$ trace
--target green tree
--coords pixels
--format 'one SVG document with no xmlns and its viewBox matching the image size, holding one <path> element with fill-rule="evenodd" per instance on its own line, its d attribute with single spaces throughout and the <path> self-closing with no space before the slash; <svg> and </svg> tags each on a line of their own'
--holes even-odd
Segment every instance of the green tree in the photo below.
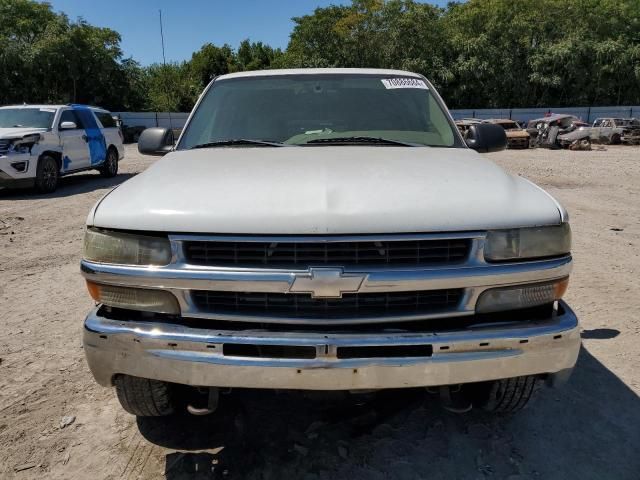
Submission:
<svg viewBox="0 0 640 480">
<path fill-rule="evenodd" d="M 154 64 L 146 68 L 148 79 L 148 96 L 149 106 L 151 110 L 156 111 L 168 112 L 175 111 L 188 111 L 192 108 L 195 101 L 201 90 L 201 86 L 193 81 L 190 72 L 189 64 L 185 62 L 182 63 Z"/>
<path fill-rule="evenodd" d="M 229 45 L 204 44 L 187 62 L 141 67 L 134 59 L 123 59 L 118 32 L 93 26 L 82 20 L 70 21 L 67 16 L 53 12 L 49 4 L 28 0 L 0 0 L 0 103 L 37 102 L 77 102 L 97 104 L 113 109 L 190 110 L 203 88 L 217 75 L 244 70 L 301 67 L 369 67 L 403 69 L 422 73 L 435 83 L 451 107 L 499 107 L 640 104 L 640 0 L 538 0 L 534 2 L 506 0 L 470 0 L 441 8 L 413 0 L 354 0 L 348 5 L 332 5 L 293 19 L 294 25 L 286 51 L 246 39 L 235 50 Z"/>
<path fill-rule="evenodd" d="M 251 43 L 249 39 L 246 39 L 241 42 L 236 55 L 237 61 L 237 68 L 240 70 L 253 70 L 268 69 L 277 58 L 282 55 L 281 50 L 273 48 L 260 42 L 255 43 Z"/>
<path fill-rule="evenodd" d="M 194 79 L 203 87 L 209 83 L 213 77 L 235 71 L 238 69 L 236 57 L 232 47 L 226 44 L 221 47 L 217 47 L 209 42 L 201 47 L 201 49 L 193 54 L 189 63 L 189 68 Z"/>
</svg>

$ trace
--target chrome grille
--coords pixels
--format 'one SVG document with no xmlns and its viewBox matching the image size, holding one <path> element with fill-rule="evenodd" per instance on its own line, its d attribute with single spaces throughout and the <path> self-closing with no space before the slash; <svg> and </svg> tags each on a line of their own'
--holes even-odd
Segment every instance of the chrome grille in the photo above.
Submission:
<svg viewBox="0 0 640 480">
<path fill-rule="evenodd" d="M 471 246 L 471 239 L 434 239 L 379 241 L 294 242 L 242 241 L 184 241 L 184 253 L 187 263 L 194 265 L 213 266 L 292 268 L 327 265 L 344 267 L 359 266 L 421 266 L 455 264 L 464 262 L 468 257 Z"/>
<path fill-rule="evenodd" d="M 458 307 L 463 295 L 464 289 L 444 289 L 440 290 L 400 292 L 364 293 L 344 294 L 342 298 L 313 298 L 307 294 L 231 292 L 221 291 L 191 291 L 191 298 L 200 311 L 212 314 L 259 316 L 272 316 L 296 318 L 336 319 L 343 318 L 375 317 L 429 314 L 450 311 Z"/>
</svg>

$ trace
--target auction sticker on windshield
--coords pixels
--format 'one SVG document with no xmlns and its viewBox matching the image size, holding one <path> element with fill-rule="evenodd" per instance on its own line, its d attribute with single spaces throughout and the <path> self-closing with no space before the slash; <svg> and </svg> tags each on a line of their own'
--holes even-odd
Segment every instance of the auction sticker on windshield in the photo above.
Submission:
<svg viewBox="0 0 640 480">
<path fill-rule="evenodd" d="M 428 88 L 424 80 L 416 78 L 391 78 L 387 79 L 380 79 L 386 89 L 411 88 L 425 89 L 428 90 Z"/>
</svg>

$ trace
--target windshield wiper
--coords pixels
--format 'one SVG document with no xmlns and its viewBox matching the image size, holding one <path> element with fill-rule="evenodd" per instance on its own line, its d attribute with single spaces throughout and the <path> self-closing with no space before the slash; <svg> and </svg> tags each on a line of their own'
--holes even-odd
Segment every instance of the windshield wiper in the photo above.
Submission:
<svg viewBox="0 0 640 480">
<path fill-rule="evenodd" d="M 370 144 L 393 145 L 406 146 L 410 147 L 427 146 L 422 144 L 412 143 L 378 137 L 358 136 L 354 136 L 350 137 L 340 137 L 316 139 L 310 140 L 301 145 L 310 144 Z"/>
<path fill-rule="evenodd" d="M 271 146 L 282 147 L 289 146 L 280 142 L 264 140 L 246 139 L 229 139 L 225 140 L 203 143 L 190 147 L 190 149 L 207 148 L 222 146 L 245 145 L 252 145 Z"/>
</svg>

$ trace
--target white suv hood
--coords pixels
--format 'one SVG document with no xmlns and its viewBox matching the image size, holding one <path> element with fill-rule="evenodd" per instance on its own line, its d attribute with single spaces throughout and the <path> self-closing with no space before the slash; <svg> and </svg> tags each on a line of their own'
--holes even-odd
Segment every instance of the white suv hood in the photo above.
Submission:
<svg viewBox="0 0 640 480">
<path fill-rule="evenodd" d="M 526 180 L 510 175 L 472 150 L 458 148 L 359 147 L 297 147 L 217 148 L 174 152 L 167 155 L 143 173 L 129 180 L 106 196 L 89 217 L 89 224 L 106 228 L 147 231 L 206 233 L 262 234 L 319 234 L 433 232 L 472 230 L 530 225 L 558 224 L 561 220 L 561 211 L 552 197 Z"/>
<path fill-rule="evenodd" d="M 35 133 L 41 133 L 47 130 L 43 128 L 27 128 L 17 127 L 15 128 L 0 128 L 0 139 L 8 139 L 21 138 L 25 135 Z"/>
</svg>

